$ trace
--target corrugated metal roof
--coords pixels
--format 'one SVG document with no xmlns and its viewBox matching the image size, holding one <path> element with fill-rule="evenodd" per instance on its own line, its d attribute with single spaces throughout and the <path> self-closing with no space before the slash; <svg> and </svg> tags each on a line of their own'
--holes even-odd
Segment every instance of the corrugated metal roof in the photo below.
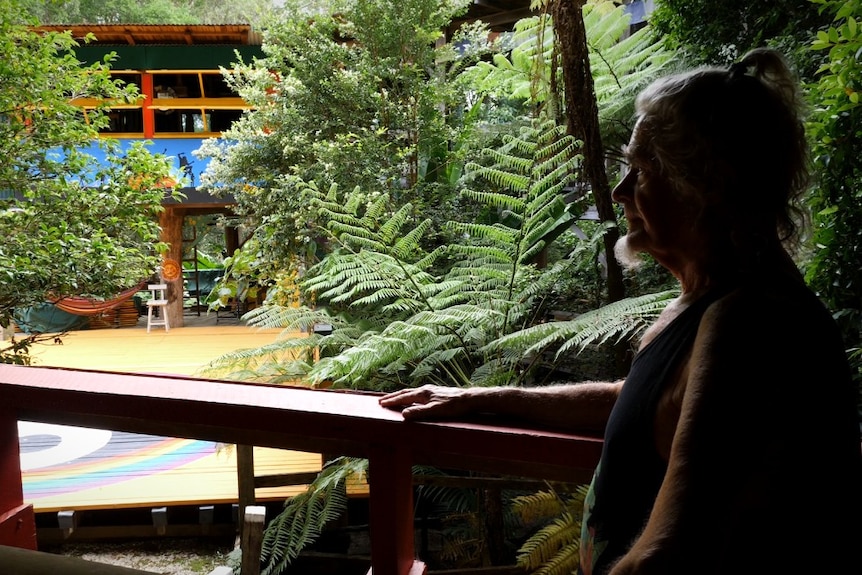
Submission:
<svg viewBox="0 0 862 575">
<path fill-rule="evenodd" d="M 158 24 L 154 25 L 136 24 L 76 24 L 74 25 L 50 25 L 34 27 L 36 30 L 53 31 L 70 31 L 75 38 L 82 39 L 91 32 L 97 39 L 90 44 L 109 45 L 261 45 L 261 34 L 245 24 L 194 25 L 172 25 Z"/>
</svg>

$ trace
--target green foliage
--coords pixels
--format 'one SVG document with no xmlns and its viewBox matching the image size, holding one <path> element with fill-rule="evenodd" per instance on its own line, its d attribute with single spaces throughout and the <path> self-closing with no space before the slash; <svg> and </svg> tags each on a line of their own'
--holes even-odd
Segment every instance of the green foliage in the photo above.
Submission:
<svg viewBox="0 0 862 575">
<path fill-rule="evenodd" d="M 678 288 L 624 299 L 584 313 L 570 320 L 538 324 L 500 338 L 488 346 L 489 351 L 507 351 L 529 357 L 552 349 L 556 350 L 552 360 L 557 361 L 572 353 L 579 353 L 589 346 L 601 345 L 634 339 L 648 327 L 659 315 L 669 301 L 679 295 Z"/>
<path fill-rule="evenodd" d="M 673 52 L 666 50 L 648 27 L 633 33 L 629 32 L 630 19 L 623 6 L 611 1 L 594 0 L 583 4 L 583 15 L 597 104 L 599 109 L 603 142 L 611 152 L 626 142 L 630 132 L 630 120 L 633 110 L 632 103 L 635 95 L 674 62 Z M 458 80 L 471 84 L 483 95 L 494 100 L 522 100 L 529 106 L 541 106 L 549 101 L 560 107 L 553 94 L 554 86 L 562 86 L 562 74 L 555 49 L 554 31 L 551 16 L 545 14 L 523 19 L 516 23 L 512 37 L 507 41 L 512 48 L 505 53 L 496 54 L 491 61 L 481 61 L 466 70 Z"/>
<path fill-rule="evenodd" d="M 91 97 L 123 101 L 137 98 L 132 88 L 122 88 L 111 81 L 108 74 L 109 60 L 85 68 L 74 56 L 75 42 L 69 34 L 36 34 L 13 20 L 21 10 L 14 0 L 0 0 L 0 226 L 5 232 L 0 242 L 0 325 L 8 325 L 15 307 L 27 307 L 53 297 L 79 295 L 108 298 L 150 276 L 158 265 L 157 250 L 161 248 L 157 215 L 166 192 L 162 182 L 171 175 L 169 159 L 149 153 L 142 142 L 121 150 L 116 142 L 98 139 L 98 129 L 107 121 L 99 109 L 90 111 L 86 123 L 80 110 L 69 101 L 74 98 Z M 101 164 L 81 150 L 97 141 L 106 149 L 107 162 Z"/>
<path fill-rule="evenodd" d="M 579 486 L 571 493 L 558 493 L 551 491 L 542 491 L 529 495 L 516 497 L 512 502 L 512 510 L 524 523 L 542 525 L 521 546 L 518 552 L 517 563 L 528 572 L 537 575 L 568 575 L 576 572 L 579 562 L 579 549 L 582 513 L 587 486 Z"/>
<path fill-rule="evenodd" d="M 331 253 L 307 271 L 300 285 L 315 308 L 266 305 L 245 316 L 251 324 L 312 332 L 315 324 L 331 324 L 333 334 L 282 338 L 265 351 L 290 350 L 296 359 L 262 370 L 279 380 L 302 377 L 310 384 L 385 389 L 431 382 L 447 385 L 517 385 L 527 380 L 535 354 L 562 345 L 560 355 L 600 341 L 634 335 L 665 303 L 670 293 L 624 301 L 574 321 L 543 323 L 547 303 L 566 276 L 571 262 L 563 260 L 546 267 L 538 265 L 548 244 L 569 228 L 585 205 L 564 203 L 562 191 L 576 176 L 579 158 L 575 153 L 576 142 L 552 125 L 522 130 L 521 136 L 485 153 L 483 163 L 469 163 L 464 195 L 487 207 L 485 220 L 473 223 L 449 222 L 460 241 L 426 252 L 419 242 L 430 223 L 409 220 L 410 205 L 393 208 L 387 196 L 369 197 L 356 188 L 345 198 L 334 185 L 324 193 L 311 184 L 305 190 L 323 219 L 329 220 Z M 312 348 L 320 354 L 314 362 Z"/>
<path fill-rule="evenodd" d="M 242 0 L 224 3 L 220 0 L 148 0 L 143 2 L 138 0 L 22 0 L 21 4 L 28 13 L 44 24 L 218 24 L 259 23 L 265 21 L 266 17 L 272 10 L 274 4 L 269 0 Z"/>
<path fill-rule="evenodd" d="M 31 365 L 31 359 L 28 351 L 32 345 L 45 337 L 41 335 L 29 335 L 20 340 L 13 336 L 8 342 L 4 339 L 0 341 L 0 364 L 25 365 Z"/>
<path fill-rule="evenodd" d="M 697 63 L 727 64 L 737 59 L 750 49 L 771 43 L 785 45 L 785 51 L 793 51 L 795 47 L 806 43 L 811 32 L 828 22 L 828 18 L 823 18 L 810 0 L 780 0 L 769 2 L 753 2 L 746 0 L 728 0 L 721 2 L 706 0 L 664 0 L 656 3 L 656 9 L 650 20 L 650 24 L 660 36 L 664 37 L 672 48 L 685 50 Z"/>
<path fill-rule="evenodd" d="M 858 150 L 862 148 L 862 107 L 859 100 L 862 87 L 862 65 L 858 56 L 862 51 L 862 32 L 858 18 L 862 5 L 859 0 L 839 1 L 813 0 L 824 12 L 834 18 L 831 26 L 816 33 L 811 44 L 812 49 L 827 54 L 827 59 L 818 72 L 818 82 L 810 91 L 815 105 L 809 128 L 813 143 L 812 150 L 819 178 L 816 187 L 810 195 L 814 230 L 811 258 L 806 271 L 806 279 L 833 311 L 841 326 L 856 374 L 862 386 L 862 359 L 856 350 L 862 348 L 862 309 L 859 302 L 862 289 L 862 271 L 858 265 L 862 251 L 862 212 L 859 208 L 862 197 L 862 171 L 858 159 Z"/>
<path fill-rule="evenodd" d="M 349 386 L 368 385 L 388 387 L 431 381 L 452 385 L 465 385 L 477 378 L 484 383 L 510 380 L 514 366 L 500 358 L 487 356 L 479 351 L 482 346 L 530 321 L 542 282 L 534 262 L 545 246 L 572 218 L 559 192 L 576 172 L 578 157 L 574 155 L 575 142 L 555 127 L 526 130 L 521 138 L 513 138 L 499 150 L 487 150 L 487 164 L 467 164 L 473 179 L 492 181 L 495 192 L 466 188 L 464 195 L 493 208 L 493 221 L 473 223 L 450 222 L 450 226 L 469 241 L 444 246 L 426 254 L 419 241 L 431 222 L 410 222 L 408 205 L 392 211 L 385 195 L 368 204 L 359 190 L 342 200 L 335 187 L 317 197 L 315 205 L 331 223 L 332 243 L 338 246 L 322 261 L 308 270 L 302 288 L 313 293 L 318 306 L 330 305 L 333 342 L 338 341 L 340 310 L 364 318 L 364 329 L 349 347 L 334 351 L 329 344 L 321 350 L 322 358 L 309 369 L 308 378 L 312 383 L 331 382 Z M 434 274 L 434 265 L 449 262 L 443 275 Z"/>
<path fill-rule="evenodd" d="M 240 302 L 255 301 L 266 286 L 257 281 L 261 270 L 269 267 L 267 263 L 262 257 L 261 251 L 257 249 L 258 243 L 256 239 L 252 238 L 244 246 L 242 250 L 236 250 L 235 254 L 224 259 L 224 275 L 205 300 L 209 305 L 209 309 L 214 310 L 230 305 L 231 300 Z"/>
<path fill-rule="evenodd" d="M 585 3 L 583 14 L 590 56 L 590 70 L 592 75 L 603 143 L 610 157 L 617 158 L 618 151 L 627 142 L 632 130 L 633 104 L 635 96 L 653 80 L 681 64 L 675 51 L 665 48 L 662 42 L 648 26 L 630 34 L 629 27 L 630 19 L 623 7 L 614 2 L 600 1 Z"/>
<path fill-rule="evenodd" d="M 261 575 L 275 575 L 282 572 L 298 555 L 301 550 L 319 537 L 328 522 L 338 518 L 345 510 L 347 505 L 346 483 L 351 476 L 362 477 L 367 473 L 368 461 L 363 459 L 339 458 L 328 463 L 306 491 L 289 499 L 286 503 L 283 511 L 267 525 L 264 535 L 261 558 L 264 568 Z"/>
<path fill-rule="evenodd" d="M 448 143 L 455 141 L 450 124 L 468 116 L 442 114 L 453 98 L 446 71 L 465 58 L 448 46 L 436 50 L 434 45 L 447 21 L 467 8 L 464 0 L 445 2 L 415 0 L 406 4 L 378 1 L 351 3 L 335 15 L 320 15 L 312 20 L 298 13 L 272 23 L 265 31 L 263 47 L 266 57 L 256 62 L 240 63 L 228 80 L 256 108 L 224 133 L 222 139 L 205 142 L 197 155 L 212 158 L 201 184 L 217 193 L 230 192 L 237 198 L 238 210 L 259 237 L 267 258 L 284 268 L 311 263 L 327 248 L 320 240 L 320 223 L 304 192 L 307 181 L 323 187 L 333 182 L 389 195 L 395 201 L 411 202 L 416 213 L 431 209 L 440 212 L 452 196 L 456 168 L 447 163 Z"/>
</svg>

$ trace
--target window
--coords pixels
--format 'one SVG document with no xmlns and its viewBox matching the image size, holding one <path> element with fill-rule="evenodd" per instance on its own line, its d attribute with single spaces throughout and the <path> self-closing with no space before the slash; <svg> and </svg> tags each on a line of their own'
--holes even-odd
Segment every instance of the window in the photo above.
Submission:
<svg viewBox="0 0 862 575">
<path fill-rule="evenodd" d="M 232 90 L 225 81 L 221 73 L 202 73 L 201 75 L 204 97 L 211 98 L 224 98 L 228 97 L 235 98 L 239 98 L 239 94 Z"/>
<path fill-rule="evenodd" d="M 136 86 L 141 98 L 137 103 L 122 103 L 103 112 L 109 121 L 106 126 L 100 127 L 99 132 L 103 134 L 120 135 L 126 135 L 138 137 L 142 136 L 144 131 L 144 116 L 142 82 L 142 73 L 132 71 L 121 71 L 119 72 L 111 72 L 112 79 L 126 85 Z M 89 120 L 89 116 L 91 109 L 96 107 L 103 102 L 92 99 L 79 99 L 74 102 L 85 110 Z"/>
<path fill-rule="evenodd" d="M 99 130 L 100 133 L 109 134 L 117 134 L 121 133 L 136 134 L 142 134 L 144 130 L 143 121 L 143 109 L 139 107 L 130 109 L 122 108 L 114 108 L 104 113 L 109 119 L 109 124 L 105 127 Z"/>
<path fill-rule="evenodd" d="M 200 98 L 202 95 L 199 75 L 196 73 L 153 73 L 153 99 Z"/>
<path fill-rule="evenodd" d="M 241 117 L 243 110 L 250 108 L 227 84 L 219 71 L 188 71 L 152 72 L 153 92 L 152 107 L 154 115 L 154 137 L 183 134 L 194 134 L 203 135 L 219 133 L 229 128 L 232 123 Z"/>
<path fill-rule="evenodd" d="M 111 72 L 113 78 L 129 85 L 137 86 L 142 98 L 136 103 L 118 103 L 105 113 L 110 122 L 100 129 L 100 133 L 114 136 L 138 138 L 143 137 L 208 137 L 226 130 L 242 116 L 243 111 L 250 108 L 227 83 L 218 70 L 175 70 L 142 71 L 126 70 Z M 98 106 L 101 102 L 90 99 L 79 99 L 74 102 L 86 111 Z M 145 87 L 151 87 L 151 93 L 145 93 Z"/>
</svg>

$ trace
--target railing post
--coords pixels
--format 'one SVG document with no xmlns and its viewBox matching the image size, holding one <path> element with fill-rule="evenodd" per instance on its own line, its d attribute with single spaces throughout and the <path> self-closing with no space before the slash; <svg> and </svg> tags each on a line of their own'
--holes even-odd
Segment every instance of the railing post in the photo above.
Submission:
<svg viewBox="0 0 862 575">
<path fill-rule="evenodd" d="M 238 510 L 239 514 L 238 519 L 239 533 L 241 538 L 245 527 L 245 512 L 248 507 L 256 504 L 254 456 L 254 447 L 250 445 L 237 444 L 235 447 L 237 467 L 238 503 Z"/>
<path fill-rule="evenodd" d="M 368 479 L 370 490 L 369 504 L 371 549 L 371 575 L 418 575 L 425 572 L 424 565 L 414 560 L 414 545 L 412 463 L 410 455 L 405 449 L 390 446 L 372 445 L 369 451 L 369 466 Z"/>
<path fill-rule="evenodd" d="M 37 548 L 35 517 L 32 505 L 24 505 L 17 417 L 12 411 L 0 408 L 0 544 L 33 550 Z"/>
<path fill-rule="evenodd" d="M 241 566 L 241 575 L 260 575 L 260 570 L 261 554 L 266 510 L 264 506 L 252 506 L 247 507 L 244 512 L 244 520 L 242 528 L 241 543 L 241 551 L 242 555 Z"/>
</svg>

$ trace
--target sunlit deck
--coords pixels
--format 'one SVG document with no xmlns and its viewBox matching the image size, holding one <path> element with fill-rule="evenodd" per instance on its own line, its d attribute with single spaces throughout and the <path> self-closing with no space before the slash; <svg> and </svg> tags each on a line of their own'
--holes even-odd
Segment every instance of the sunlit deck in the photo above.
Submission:
<svg viewBox="0 0 862 575">
<path fill-rule="evenodd" d="M 25 496 L 37 512 L 72 510 L 229 503 L 237 501 L 236 451 L 217 443 L 22 422 L 20 429 Z M 32 347 L 31 354 L 34 366 L 68 368 L 120 372 L 195 376 L 209 362 L 227 352 L 272 343 L 280 330 L 260 330 L 236 321 L 216 321 L 215 314 L 186 317 L 186 326 L 179 328 L 146 330 L 146 318 L 142 318 L 136 327 L 93 329 L 69 332 L 58 342 L 49 341 Z M 255 472 L 258 476 L 318 472 L 322 462 L 319 454 L 256 447 L 254 451 Z M 258 489 L 256 495 L 259 501 L 282 500 L 302 490 L 302 485 Z"/>
<path fill-rule="evenodd" d="M 185 327 L 172 328 L 167 332 L 162 328 L 154 328 L 147 334 L 145 317 L 141 318 L 135 327 L 95 329 L 68 332 L 58 344 L 50 342 L 34 346 L 31 350 L 33 365 L 40 367 L 60 367 L 136 373 L 159 373 L 185 375 L 194 375 L 211 361 L 225 353 L 240 349 L 256 347 L 273 342 L 280 331 L 276 329 L 259 330 L 237 321 L 216 323 L 215 314 L 185 317 Z"/>
</svg>

